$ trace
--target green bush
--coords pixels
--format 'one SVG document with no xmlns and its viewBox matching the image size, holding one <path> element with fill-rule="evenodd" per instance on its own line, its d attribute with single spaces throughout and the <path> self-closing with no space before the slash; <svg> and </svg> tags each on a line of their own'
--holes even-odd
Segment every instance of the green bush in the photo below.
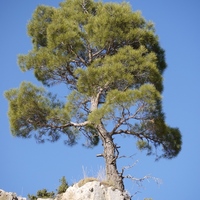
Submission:
<svg viewBox="0 0 200 200">
<path fill-rule="evenodd" d="M 28 199 L 31 200 L 37 200 L 37 196 L 28 194 Z"/>
<path fill-rule="evenodd" d="M 43 199 L 48 198 L 53 198 L 55 194 L 52 190 L 52 192 L 48 192 L 47 189 L 41 189 L 43 190 L 38 190 L 37 193 L 36 197 L 35 195 L 32 195 L 28 194 L 28 199 L 31 200 L 37 200 L 39 198 L 45 198 Z"/>
<path fill-rule="evenodd" d="M 47 190 L 45 189 L 41 190 L 40 189 L 37 193 L 37 197 L 40 198 L 53 198 L 55 194 L 54 194 L 53 190 L 52 192 L 47 192 Z"/>
<path fill-rule="evenodd" d="M 28 194 L 28 199 L 31 200 L 37 200 L 39 198 L 44 198 L 42 199 L 49 198 L 54 198 L 55 194 L 52 190 L 52 192 L 48 192 L 47 189 L 41 189 L 43 190 L 38 190 L 37 193 L 37 195 L 32 195 Z M 66 180 L 65 176 L 64 176 L 58 181 L 61 183 L 57 190 L 57 194 L 60 194 L 65 192 L 69 186 Z"/>
</svg>

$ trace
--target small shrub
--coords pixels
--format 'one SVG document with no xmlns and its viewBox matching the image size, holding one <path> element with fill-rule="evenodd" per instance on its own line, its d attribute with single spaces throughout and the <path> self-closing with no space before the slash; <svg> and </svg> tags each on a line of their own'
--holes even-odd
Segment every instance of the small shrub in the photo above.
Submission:
<svg viewBox="0 0 200 200">
<path fill-rule="evenodd" d="M 57 190 L 57 193 L 60 194 L 65 192 L 69 186 L 66 180 L 65 176 L 64 176 L 59 180 L 61 184 L 60 185 Z"/>
<path fill-rule="evenodd" d="M 35 195 L 32 195 L 28 194 L 28 199 L 31 200 L 37 200 L 39 198 L 45 198 L 43 199 L 48 198 L 53 198 L 55 194 L 52 190 L 52 192 L 47 192 L 47 189 L 41 189 L 43 190 L 38 190 L 37 193 L 36 197 Z"/>
<path fill-rule="evenodd" d="M 28 194 L 28 199 L 31 200 L 37 200 L 37 196 Z"/>
</svg>

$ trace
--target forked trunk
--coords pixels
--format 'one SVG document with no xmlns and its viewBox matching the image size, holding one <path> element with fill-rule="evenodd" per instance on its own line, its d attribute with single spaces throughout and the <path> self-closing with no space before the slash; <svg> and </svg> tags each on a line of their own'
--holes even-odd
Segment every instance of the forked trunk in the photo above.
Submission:
<svg viewBox="0 0 200 200">
<path fill-rule="evenodd" d="M 103 156 L 105 160 L 106 170 L 106 178 L 108 182 L 109 183 L 118 189 L 122 191 L 124 191 L 123 177 L 122 176 L 118 171 L 117 168 L 117 162 L 116 164 L 117 157 L 118 155 L 116 154 L 117 148 L 113 141 L 113 140 L 112 136 L 109 135 L 105 129 L 102 124 L 100 125 L 98 125 L 98 127 L 99 135 L 100 135 L 103 142 L 104 149 Z"/>
</svg>

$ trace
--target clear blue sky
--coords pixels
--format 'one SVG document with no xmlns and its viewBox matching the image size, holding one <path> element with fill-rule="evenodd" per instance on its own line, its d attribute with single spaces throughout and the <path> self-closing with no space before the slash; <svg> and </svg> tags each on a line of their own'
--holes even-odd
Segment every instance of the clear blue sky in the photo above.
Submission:
<svg viewBox="0 0 200 200">
<path fill-rule="evenodd" d="M 199 143 L 200 139 L 200 80 L 199 76 L 200 72 L 200 41 L 199 37 L 200 29 L 200 2 L 197 0 L 170 0 L 166 1 L 156 0 L 130 0 L 133 10 L 141 10 L 145 18 L 154 22 L 156 27 L 156 31 L 159 36 L 162 47 L 166 50 L 166 59 L 168 67 L 164 75 L 164 82 L 163 103 L 167 123 L 171 126 L 180 128 L 183 138 L 183 144 L 181 152 L 176 159 L 168 160 L 162 160 L 155 162 L 153 157 L 146 157 L 144 153 L 137 151 L 134 146 L 134 140 L 126 139 L 122 138 L 119 142 L 123 146 L 122 153 L 129 155 L 135 154 L 132 160 L 130 159 L 121 161 L 124 165 L 131 164 L 139 159 L 138 163 L 132 170 L 126 171 L 136 177 L 141 177 L 150 174 L 161 179 L 163 183 L 159 186 L 151 180 L 149 182 L 145 181 L 142 188 L 126 180 L 126 187 L 130 193 L 141 191 L 133 199 L 142 200 L 146 197 L 151 197 L 155 200 L 180 200 L 197 199 L 199 196 L 200 186 L 199 182 L 200 178 L 200 147 Z M 32 73 L 22 73 L 17 65 L 17 55 L 21 53 L 27 53 L 31 48 L 31 43 L 26 33 L 26 26 L 36 6 L 40 4 L 58 6 L 60 0 L 36 0 L 32 1 L 20 0 L 2 0 L 0 10 L 0 22 L 1 26 L 0 37 L 0 62 L 1 66 L 0 101 L 0 181 L 0 188 L 6 191 L 10 191 L 15 192 L 19 195 L 35 194 L 40 189 L 46 188 L 50 191 L 55 190 L 58 186 L 60 177 L 65 176 L 70 184 L 71 184 L 83 178 L 83 167 L 89 176 L 95 176 L 100 168 L 104 166 L 103 158 L 96 158 L 96 154 L 101 153 L 103 148 L 100 145 L 92 150 L 85 149 L 80 143 L 72 148 L 64 145 L 62 140 L 56 143 L 37 144 L 34 139 L 25 140 L 13 137 L 10 132 L 7 114 L 8 104 L 3 95 L 4 91 L 14 87 L 18 87 L 23 80 L 31 81 L 39 85 Z"/>
</svg>

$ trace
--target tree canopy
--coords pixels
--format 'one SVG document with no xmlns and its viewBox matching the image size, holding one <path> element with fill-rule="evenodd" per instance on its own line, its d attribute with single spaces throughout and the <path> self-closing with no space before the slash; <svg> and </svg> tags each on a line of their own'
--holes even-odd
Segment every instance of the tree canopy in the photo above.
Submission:
<svg viewBox="0 0 200 200">
<path fill-rule="evenodd" d="M 106 165 L 106 173 L 108 180 L 115 181 L 118 188 L 123 189 L 123 178 L 117 170 L 116 162 L 119 152 L 113 140 L 113 135 L 129 135 L 135 137 L 139 149 L 146 149 L 150 155 L 153 151 L 161 146 L 161 154 L 156 157 L 173 158 L 181 151 L 181 135 L 179 129 L 168 126 L 165 122 L 165 117 L 162 109 L 163 73 L 166 68 L 165 53 L 160 46 L 158 37 L 155 32 L 153 23 L 145 20 L 139 11 L 133 12 L 129 4 L 125 2 L 119 3 L 104 3 L 91 0 L 66 0 L 57 8 L 41 5 L 36 8 L 31 19 L 28 24 L 28 34 L 32 40 L 33 47 L 29 54 L 18 56 L 18 62 L 22 72 L 33 70 L 35 77 L 43 84 L 44 88 L 38 87 L 28 82 L 23 82 L 20 87 L 7 91 L 5 95 L 9 102 L 9 108 L 8 112 L 12 134 L 18 137 L 28 138 L 33 135 L 38 141 L 42 142 L 46 140 L 55 141 L 59 139 L 61 135 L 65 135 L 67 139 L 66 143 L 73 146 L 76 142 L 80 133 L 86 137 L 86 144 L 91 147 L 97 145 L 100 139 L 104 147 L 103 155 Z M 49 92 L 45 87 L 52 87 L 59 84 L 66 85 L 66 102 L 62 102 L 57 96 Z"/>
</svg>

